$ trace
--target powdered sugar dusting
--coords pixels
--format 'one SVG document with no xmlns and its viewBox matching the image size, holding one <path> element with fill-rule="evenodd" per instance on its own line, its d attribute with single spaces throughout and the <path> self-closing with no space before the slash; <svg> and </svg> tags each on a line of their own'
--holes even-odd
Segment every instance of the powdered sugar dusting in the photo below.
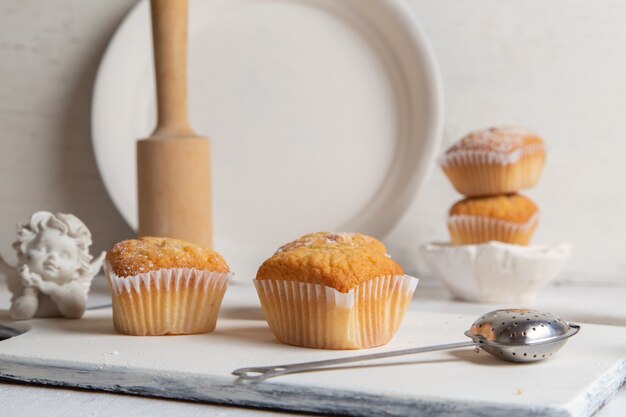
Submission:
<svg viewBox="0 0 626 417">
<path fill-rule="evenodd" d="M 303 236 L 295 241 L 291 242 L 280 247 L 275 253 L 279 253 L 295 249 L 301 247 L 311 247 L 322 244 L 331 245 L 352 246 L 354 247 L 361 246 L 364 236 L 357 233 L 339 232 L 322 232 L 320 233 L 314 233 Z M 355 238 L 360 235 L 361 240 L 359 243 Z"/>
<path fill-rule="evenodd" d="M 492 164 L 505 165 L 517 163 L 523 156 L 538 152 L 545 152 L 545 145 L 539 141 L 528 142 L 525 138 L 537 136 L 530 132 L 517 127 L 493 127 L 488 129 L 478 130 L 468 134 L 448 149 L 439 159 L 439 164 L 443 167 L 450 165 Z"/>
<path fill-rule="evenodd" d="M 464 137 L 450 148 L 446 153 L 452 153 L 461 150 L 488 151 L 500 153 L 510 153 L 521 147 L 524 143 L 524 138 L 533 134 L 518 127 L 492 127 L 492 128 L 473 131 Z"/>
<path fill-rule="evenodd" d="M 171 268 L 182 268 L 187 267 L 199 269 L 213 270 L 221 272 L 228 272 L 229 268 L 224 259 L 217 253 L 210 249 L 201 247 L 188 242 L 170 238 L 150 237 L 142 237 L 137 239 L 131 239 L 116 243 L 107 253 L 107 260 L 113 265 L 116 272 L 119 276 L 130 276 L 155 270 Z"/>
</svg>

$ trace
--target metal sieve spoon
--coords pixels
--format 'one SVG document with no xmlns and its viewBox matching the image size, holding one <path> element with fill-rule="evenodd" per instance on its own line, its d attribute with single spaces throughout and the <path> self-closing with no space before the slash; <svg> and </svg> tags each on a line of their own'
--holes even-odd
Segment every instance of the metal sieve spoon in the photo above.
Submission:
<svg viewBox="0 0 626 417">
<path fill-rule="evenodd" d="M 283 365 L 241 368 L 233 371 L 232 374 L 238 376 L 240 380 L 261 382 L 266 379 L 292 373 L 325 369 L 336 365 L 420 353 L 469 347 L 473 346 L 482 349 L 500 359 L 515 362 L 534 362 L 550 357 L 564 345 L 568 338 L 574 335 L 580 330 L 580 326 L 566 322 L 552 314 L 524 309 L 508 309 L 494 311 L 481 315 L 464 334 L 473 340 L 469 341 L 385 352 L 334 359 Z"/>
</svg>

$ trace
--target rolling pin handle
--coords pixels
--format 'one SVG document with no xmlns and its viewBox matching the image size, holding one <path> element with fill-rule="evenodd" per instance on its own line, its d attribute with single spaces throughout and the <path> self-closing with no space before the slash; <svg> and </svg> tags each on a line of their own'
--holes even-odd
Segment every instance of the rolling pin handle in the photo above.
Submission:
<svg viewBox="0 0 626 417">
<path fill-rule="evenodd" d="M 151 0 L 152 28 L 157 98 L 158 124 L 152 136 L 154 139 L 190 136 L 194 134 L 189 125 L 187 114 L 187 34 L 188 0 Z"/>
</svg>

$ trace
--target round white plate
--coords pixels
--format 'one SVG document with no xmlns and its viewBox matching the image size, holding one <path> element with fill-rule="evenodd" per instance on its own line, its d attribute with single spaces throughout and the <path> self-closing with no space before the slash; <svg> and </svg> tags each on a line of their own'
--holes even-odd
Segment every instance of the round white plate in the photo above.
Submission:
<svg viewBox="0 0 626 417">
<path fill-rule="evenodd" d="M 308 232 L 322 230 L 360 231 L 380 237 L 390 230 L 408 206 L 421 185 L 434 158 L 442 127 L 442 91 L 432 51 L 420 26 L 401 0 L 190 0 L 189 75 L 190 120 L 194 130 L 212 140 L 212 157 L 215 245 L 236 270 L 253 269 L 279 245 Z M 131 11 L 117 31 L 102 60 L 95 85 L 92 110 L 93 143 L 100 172 L 116 206 L 131 226 L 137 225 L 135 140 L 149 136 L 155 125 L 155 95 L 148 1 L 142 1 Z"/>
</svg>

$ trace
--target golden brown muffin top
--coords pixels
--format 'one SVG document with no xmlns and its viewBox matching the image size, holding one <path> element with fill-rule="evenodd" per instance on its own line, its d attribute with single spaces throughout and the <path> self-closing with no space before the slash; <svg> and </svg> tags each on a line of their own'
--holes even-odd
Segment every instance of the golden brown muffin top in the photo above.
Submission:
<svg viewBox="0 0 626 417">
<path fill-rule="evenodd" d="M 152 237 L 142 237 L 137 239 L 131 239 L 116 243 L 107 253 L 106 259 L 110 264 L 114 273 L 121 277 L 125 277 L 162 269 L 185 268 L 192 268 L 217 272 L 230 272 L 229 268 L 222 256 L 210 249 L 204 248 L 189 242 L 170 238 Z"/>
<path fill-rule="evenodd" d="M 540 137 L 530 132 L 517 127 L 493 127 L 486 129 L 477 130 L 469 133 L 454 144 L 446 151 L 446 155 L 460 151 L 478 151 L 493 152 L 503 154 L 509 154 L 523 147 L 531 145 L 543 146 L 544 142 Z"/>
<path fill-rule="evenodd" d="M 333 245 L 366 249 L 386 254 L 386 247 L 378 240 L 372 237 L 358 233 L 348 233 L 344 232 L 340 233 L 332 232 L 318 232 L 305 235 L 289 243 L 280 247 L 275 253 L 290 251 L 302 247 L 307 247 L 311 248 L 331 246 Z"/>
<path fill-rule="evenodd" d="M 525 223 L 538 213 L 538 208 L 534 202 L 526 197 L 518 194 L 467 198 L 459 201 L 452 206 L 449 215 L 469 215 L 492 218 L 517 223 Z"/>
<path fill-rule="evenodd" d="M 357 234 L 334 234 L 324 232 L 307 235 L 282 247 L 271 257 L 262 264 L 257 273 L 257 280 L 288 280 L 328 286 L 346 294 L 361 283 L 380 276 L 388 276 L 403 275 L 404 271 L 399 265 L 385 254 L 384 245 L 375 239 L 365 235 Z M 344 238 L 324 239 L 323 235 L 344 236 Z"/>
</svg>

